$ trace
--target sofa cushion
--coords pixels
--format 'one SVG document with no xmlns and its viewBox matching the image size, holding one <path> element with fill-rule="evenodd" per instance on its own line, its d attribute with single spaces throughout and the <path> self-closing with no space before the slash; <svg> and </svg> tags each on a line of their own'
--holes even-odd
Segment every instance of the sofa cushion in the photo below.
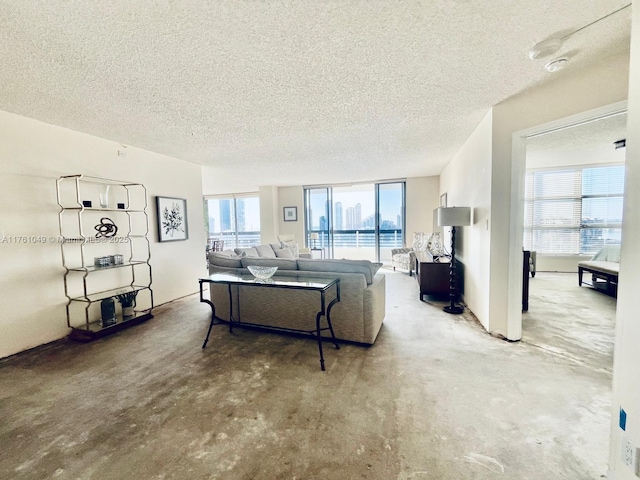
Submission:
<svg viewBox="0 0 640 480">
<path fill-rule="evenodd" d="M 246 268 L 246 267 L 250 265 L 255 266 L 275 266 L 282 270 L 297 270 L 297 264 L 295 259 L 273 258 L 261 258 L 243 257 L 241 260 L 242 267 Z"/>
<path fill-rule="evenodd" d="M 208 257 L 209 259 L 209 264 L 222 267 L 235 268 L 242 268 L 241 257 L 237 255 L 231 251 L 233 255 L 226 254 L 223 252 L 210 252 Z"/>
<path fill-rule="evenodd" d="M 276 249 L 274 253 L 277 258 L 285 258 L 294 259 L 293 252 L 289 249 Z"/>
<path fill-rule="evenodd" d="M 276 255 L 271 245 L 259 245 L 254 247 L 256 250 L 260 258 L 276 258 Z"/>
<path fill-rule="evenodd" d="M 373 278 L 378 268 L 368 260 L 357 260 L 315 259 L 297 259 L 298 270 L 344 273 L 359 273 L 363 274 L 368 285 L 372 284 Z"/>
<path fill-rule="evenodd" d="M 259 257 L 258 251 L 255 247 L 251 247 L 249 248 L 235 248 L 235 253 L 243 257 L 247 256 L 248 257 Z"/>
</svg>

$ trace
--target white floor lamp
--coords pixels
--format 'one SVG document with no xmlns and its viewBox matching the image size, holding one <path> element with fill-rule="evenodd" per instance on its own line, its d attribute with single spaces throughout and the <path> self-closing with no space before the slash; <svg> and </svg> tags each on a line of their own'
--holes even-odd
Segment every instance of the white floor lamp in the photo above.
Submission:
<svg viewBox="0 0 640 480">
<path fill-rule="evenodd" d="M 448 226 L 452 227 L 451 232 L 451 249 L 450 272 L 450 294 L 450 305 L 444 307 L 443 310 L 448 313 L 455 314 L 461 314 L 463 311 L 463 307 L 456 305 L 459 294 L 458 289 L 457 268 L 455 260 L 455 243 L 456 227 L 470 226 L 470 207 L 442 207 L 437 209 L 437 226 Z"/>
</svg>

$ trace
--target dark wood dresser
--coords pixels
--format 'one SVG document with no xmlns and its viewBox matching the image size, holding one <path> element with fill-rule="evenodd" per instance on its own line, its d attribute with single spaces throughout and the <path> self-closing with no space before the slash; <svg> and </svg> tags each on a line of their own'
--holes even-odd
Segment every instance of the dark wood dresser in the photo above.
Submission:
<svg viewBox="0 0 640 480">
<path fill-rule="evenodd" d="M 427 252 L 415 252 L 415 262 L 416 278 L 419 285 L 420 293 L 420 300 L 422 301 L 424 295 L 448 295 L 450 291 L 449 278 L 450 263 L 448 261 L 438 262 L 434 261 L 432 255 Z"/>
</svg>

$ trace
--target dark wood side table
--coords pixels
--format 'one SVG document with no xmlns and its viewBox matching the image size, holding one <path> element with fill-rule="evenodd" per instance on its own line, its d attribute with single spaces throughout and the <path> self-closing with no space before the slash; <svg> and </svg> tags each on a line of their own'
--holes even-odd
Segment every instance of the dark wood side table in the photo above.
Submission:
<svg viewBox="0 0 640 480">
<path fill-rule="evenodd" d="M 449 261 L 437 262 L 429 252 L 419 251 L 415 253 L 415 260 L 416 280 L 418 281 L 420 293 L 420 300 L 422 301 L 424 295 L 448 295 L 450 291 L 449 279 L 450 277 L 450 265 Z"/>
</svg>

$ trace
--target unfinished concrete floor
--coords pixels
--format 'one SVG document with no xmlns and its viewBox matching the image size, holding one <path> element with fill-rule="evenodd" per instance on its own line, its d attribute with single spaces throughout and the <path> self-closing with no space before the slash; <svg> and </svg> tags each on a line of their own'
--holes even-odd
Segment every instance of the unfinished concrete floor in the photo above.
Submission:
<svg viewBox="0 0 640 480">
<path fill-rule="evenodd" d="M 0 361 L 0 478 L 23 479 L 416 479 L 597 479 L 606 473 L 610 411 L 610 367 L 577 361 L 549 348 L 541 348 L 532 333 L 527 341 L 511 343 L 489 336 L 470 315 L 452 316 L 441 311 L 442 302 L 419 302 L 415 280 L 404 273 L 387 271 L 387 317 L 374 347 L 345 345 L 338 351 L 326 344 L 327 372 L 319 370 L 316 344 L 310 340 L 239 329 L 231 335 L 225 327 L 216 326 L 209 347 L 201 349 L 211 310 L 194 295 L 156 309 L 154 320 L 87 345 L 65 340 Z"/>
</svg>

